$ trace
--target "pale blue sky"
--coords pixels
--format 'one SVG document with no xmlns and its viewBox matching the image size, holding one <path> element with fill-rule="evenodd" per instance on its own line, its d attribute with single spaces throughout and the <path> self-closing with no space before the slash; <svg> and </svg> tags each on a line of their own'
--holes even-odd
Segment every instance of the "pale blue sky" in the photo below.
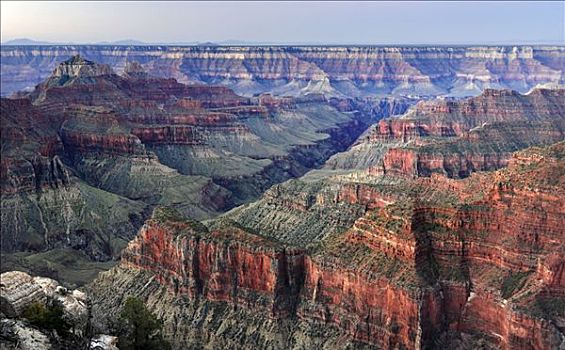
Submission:
<svg viewBox="0 0 565 350">
<path fill-rule="evenodd" d="M 300 43 L 343 44 L 455 44 L 542 43 L 565 44 L 565 2 L 483 2 L 444 2 L 196 2 L 11 2 L 1 1 L 1 38 L 3 42 L 16 38 L 28 38 L 45 41 L 85 43 L 133 39 L 149 42 L 178 42 L 239 40 L 285 44 Z"/>
</svg>

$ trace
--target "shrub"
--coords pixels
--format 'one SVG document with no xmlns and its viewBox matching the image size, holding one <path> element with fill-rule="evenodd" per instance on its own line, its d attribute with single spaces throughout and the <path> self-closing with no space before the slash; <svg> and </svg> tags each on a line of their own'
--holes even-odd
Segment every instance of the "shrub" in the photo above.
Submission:
<svg viewBox="0 0 565 350">
<path fill-rule="evenodd" d="M 160 320 L 146 308 L 145 304 L 140 299 L 133 297 L 128 297 L 119 317 L 117 326 L 118 340 L 118 346 L 120 350 L 166 350 L 171 348 L 169 343 L 162 338 L 162 321 Z"/>
<path fill-rule="evenodd" d="M 530 274 L 530 272 L 516 272 L 514 273 L 510 273 L 504 280 L 501 287 L 502 297 L 506 299 L 510 297 L 516 292 L 522 288 Z"/>
<path fill-rule="evenodd" d="M 25 318 L 33 325 L 41 329 L 54 330 L 60 335 L 64 337 L 68 335 L 71 326 L 63 317 L 64 312 L 61 304 L 57 302 L 47 305 L 47 306 L 41 303 L 36 303 L 32 304 L 25 309 L 23 316 Z"/>
</svg>

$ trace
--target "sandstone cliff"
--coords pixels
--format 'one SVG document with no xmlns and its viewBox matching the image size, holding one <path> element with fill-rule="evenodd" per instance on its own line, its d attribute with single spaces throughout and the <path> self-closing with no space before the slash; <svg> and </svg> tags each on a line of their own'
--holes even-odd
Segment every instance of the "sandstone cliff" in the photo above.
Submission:
<svg viewBox="0 0 565 350">
<path fill-rule="evenodd" d="M 51 76 L 32 92 L 13 99 L 2 99 L 2 156 L 1 169 L 2 209 L 2 253 L 2 271 L 16 268 L 39 272 L 73 283 L 81 284 L 90 279 L 101 269 L 109 268 L 155 206 L 162 205 L 172 206 L 185 215 L 199 219 L 210 218 L 236 205 L 256 198 L 272 185 L 303 174 L 311 168 L 320 166 L 329 156 L 348 147 L 370 122 L 389 112 L 386 108 L 373 109 L 374 101 L 351 101 L 352 110 L 342 111 L 332 105 L 349 102 L 338 99 L 331 103 L 321 94 L 300 98 L 267 97 L 245 98 L 222 86 L 184 85 L 173 79 L 158 78 L 145 73 L 140 65 L 130 61 L 123 77 L 118 75 L 108 66 L 74 56 L 54 69 Z M 85 274 L 73 274 L 74 269 L 87 270 Z M 396 104 L 397 109 L 409 103 L 403 101 Z"/>
<path fill-rule="evenodd" d="M 383 174 L 391 176 L 429 176 L 436 173 L 455 178 L 468 177 L 472 172 L 496 170 L 506 166 L 513 152 L 535 145 L 547 145 L 563 140 L 565 127 L 564 89 L 535 89 L 524 95 L 508 90 L 485 90 L 480 96 L 458 100 L 437 99 L 418 103 L 402 116 L 383 119 L 366 131 L 347 152 L 336 155 L 325 164 L 325 168 L 330 170 L 349 169 L 363 170 L 376 175 Z"/>
<path fill-rule="evenodd" d="M 142 62 L 145 70 L 156 76 L 174 78 L 182 82 L 198 82 L 227 85 L 240 94 L 249 95 L 269 91 L 281 95 L 302 95 L 312 93 L 322 93 L 335 96 L 400 95 L 436 96 L 440 95 L 465 96 L 476 95 L 486 88 L 506 88 L 524 92 L 539 84 L 550 83 L 563 83 L 564 47 L 535 47 L 527 46 L 505 47 L 263 47 L 198 47 L 148 46 L 131 47 L 121 46 L 67 46 L 33 47 L 3 46 L 1 51 L 2 95 L 32 87 L 47 77 L 60 61 L 78 54 L 90 60 L 111 65 L 118 72 L 123 72 L 131 60 Z"/>
<path fill-rule="evenodd" d="M 120 302 L 106 297 L 120 284 L 119 295 L 138 294 L 147 299 L 157 312 L 169 316 L 168 330 L 177 347 L 199 343 L 232 346 L 237 342 L 244 348 L 267 346 L 297 348 L 305 345 L 333 348 L 343 339 L 342 347 L 353 342 L 381 348 L 436 348 L 474 346 L 509 349 L 554 349 L 564 344 L 563 315 L 560 305 L 565 285 L 562 275 L 564 263 L 563 228 L 559 226 L 564 214 L 562 173 L 564 144 L 560 143 L 548 148 L 531 149 L 514 155 L 508 169 L 494 173 L 477 174 L 463 181 L 436 177 L 393 181 L 367 178 L 358 184 L 345 185 L 331 201 L 360 206 L 359 218 L 344 231 L 336 231 L 318 244 L 296 246 L 293 242 L 304 242 L 297 231 L 284 231 L 292 222 L 280 222 L 276 231 L 264 221 L 253 222 L 252 216 L 227 214 L 238 222 L 222 219 L 211 222 L 209 229 L 165 209 L 157 210 L 124 252 L 120 267 L 102 275 L 91 287 L 104 309 L 116 310 Z M 301 196 L 286 199 L 283 193 L 273 192 L 257 206 L 242 207 L 239 211 L 257 213 L 261 206 L 269 205 L 273 212 L 301 211 L 303 218 L 312 218 L 316 205 L 329 205 L 318 195 L 316 204 Z M 181 302 L 206 322 L 179 321 L 183 311 L 168 304 Z M 241 339 L 234 333 L 235 329 L 245 330 L 247 336 Z M 324 336 L 316 332 L 322 325 L 327 328 Z M 239 321 L 237 328 L 229 320 L 234 317 Z M 217 313 L 228 319 L 215 319 Z"/>
</svg>

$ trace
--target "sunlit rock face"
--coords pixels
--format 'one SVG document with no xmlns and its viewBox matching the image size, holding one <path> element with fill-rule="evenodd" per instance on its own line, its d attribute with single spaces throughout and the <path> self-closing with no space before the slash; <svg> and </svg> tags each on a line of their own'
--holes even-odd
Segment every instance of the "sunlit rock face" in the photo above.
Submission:
<svg viewBox="0 0 565 350">
<path fill-rule="evenodd" d="M 562 273 L 564 264 L 561 220 L 563 216 L 563 142 L 544 148 L 533 148 L 514 154 L 507 169 L 496 172 L 475 174 L 464 181 L 435 175 L 431 178 L 367 178 L 359 184 L 325 179 L 323 183 L 304 185 L 303 192 L 289 198 L 282 189 L 269 191 L 255 204 L 239 208 L 204 226 L 167 209 L 157 209 L 124 251 L 120 266 L 102 275 L 89 287 L 102 305 L 99 312 L 118 309 L 123 297 L 109 298 L 110 293 L 124 294 L 135 293 L 146 299 L 156 312 L 165 317 L 170 339 L 180 348 L 197 344 L 232 345 L 238 342 L 244 348 L 262 347 L 270 344 L 276 347 L 299 348 L 305 344 L 331 347 L 340 343 L 371 348 L 462 348 L 478 346 L 507 349 L 555 349 L 562 345 L 565 338 L 559 327 L 563 319 L 559 304 L 565 289 Z M 292 231 L 303 220 L 316 229 L 316 220 L 331 220 L 315 215 L 324 208 L 358 208 L 357 217 L 345 231 L 338 230 L 321 241 L 313 235 L 306 245 L 300 235 L 309 231 Z M 186 310 L 210 317 L 200 323 L 177 321 Z M 244 330 L 249 336 L 245 340 L 224 328 Z M 265 207 L 275 214 L 265 217 Z M 287 218 L 283 223 L 277 219 L 280 214 Z"/>
<path fill-rule="evenodd" d="M 72 57 L 68 60 L 57 66 L 51 77 L 50 81 L 48 81 L 48 85 L 63 85 L 69 81 L 76 78 L 84 78 L 101 76 L 114 74 L 109 65 L 101 65 L 85 59 L 79 55 L 77 55 Z"/>
<path fill-rule="evenodd" d="M 14 318 L 22 317 L 27 308 L 35 304 L 40 304 L 45 305 L 53 301 L 59 302 L 63 309 L 63 318 L 76 327 L 77 332 L 82 334 L 85 330 L 87 319 L 87 299 L 86 294 L 78 290 L 68 290 L 52 279 L 43 277 L 33 277 L 26 273 L 18 271 L 11 271 L 0 274 L 2 295 L 1 300 L 2 304 L 1 309 L 3 317 Z"/>
<path fill-rule="evenodd" d="M 14 350 L 18 349 L 27 350 L 72 349 L 82 348 L 91 343 L 93 348 L 111 350 L 117 350 L 116 343 L 118 338 L 104 334 L 93 334 L 94 330 L 91 327 L 89 300 L 87 294 L 79 290 L 70 290 L 60 285 L 58 281 L 45 277 L 33 276 L 20 271 L 10 271 L 0 274 L 0 345 L 2 349 Z M 61 313 L 50 316 L 54 319 L 59 316 L 69 327 L 67 335 L 59 334 L 51 329 L 53 321 L 31 322 L 33 317 L 38 318 L 37 310 L 52 310 L 53 307 L 60 307 Z"/>
<path fill-rule="evenodd" d="M 514 152 L 531 146 L 551 144 L 565 139 L 565 90 L 561 88 L 537 88 L 525 94 L 509 90 L 485 90 L 480 96 L 455 100 L 437 99 L 419 102 L 403 115 L 384 119 L 373 125 L 360 137 L 348 151 L 334 156 L 326 162 L 325 168 L 336 170 L 358 169 L 365 170 L 374 175 L 417 177 L 429 177 L 436 173 L 453 178 L 464 178 L 475 172 L 496 170 L 507 166 Z"/>
<path fill-rule="evenodd" d="M 399 96 L 415 95 L 420 96 L 473 96 L 488 88 L 506 88 L 524 92 L 539 84 L 563 83 L 563 70 L 565 66 L 565 51 L 563 47 L 534 46 L 466 47 L 242 47 L 106 46 L 53 46 L 49 47 L 17 46 L 2 46 L 2 96 L 26 88 L 32 88 L 48 76 L 61 60 L 79 54 L 89 60 L 110 65 L 116 72 L 132 71 L 128 61 L 139 61 L 147 72 L 155 76 L 175 78 L 181 82 L 202 82 L 210 84 L 222 84 L 230 87 L 240 94 L 249 95 L 268 91 L 280 95 L 300 95 L 315 93 L 338 96 L 392 95 Z"/>
<path fill-rule="evenodd" d="M 562 87 L 563 47 L 418 48 L 236 47 L 70 47 L 2 48 L 2 78 L 8 87 L 27 82 L 29 70 L 46 78 L 32 91 L 2 99 L 2 112 L 2 270 L 41 271 L 77 286 L 93 280 L 100 270 L 107 270 L 85 288 L 94 299 L 93 326 L 105 333 L 128 295 L 140 296 L 163 321 L 166 335 L 177 349 L 194 347 L 255 349 L 354 348 L 426 349 L 430 348 L 555 349 L 564 345 L 562 300 L 564 295 L 563 184 L 564 95 Z M 36 299 L 35 289 L 26 285 L 9 300 L 15 311 L 23 301 Z M 38 281 L 42 289 L 53 286 L 49 279 Z M 50 70 L 49 78 L 38 70 Z"/>
</svg>

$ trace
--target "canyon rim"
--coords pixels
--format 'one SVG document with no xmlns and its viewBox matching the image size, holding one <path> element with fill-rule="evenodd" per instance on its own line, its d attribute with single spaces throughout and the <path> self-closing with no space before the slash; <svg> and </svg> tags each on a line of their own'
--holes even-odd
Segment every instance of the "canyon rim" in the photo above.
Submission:
<svg viewBox="0 0 565 350">
<path fill-rule="evenodd" d="M 83 3 L 14 4 L 2 1 L 2 44 L 0 52 L 1 122 L 0 346 L 5 349 L 435 349 L 565 350 L 565 47 L 562 36 L 554 40 L 551 14 L 565 9 L 563 3 L 485 3 L 472 10 L 464 3 L 321 2 L 223 3 L 91 3 L 88 10 Z M 479 31 L 463 31 L 468 15 L 480 10 L 496 45 Z M 508 43 L 501 35 L 525 27 L 547 40 Z M 205 40 L 214 33 L 248 33 L 246 27 L 255 29 L 246 42 Z M 41 18 L 51 21 L 40 41 L 17 39 L 16 33 L 36 32 Z M 393 45 L 362 39 L 386 25 Z M 129 25 L 136 40 L 121 40 L 114 18 Z M 390 26 L 394 13 L 417 19 L 403 28 Z M 407 42 L 419 35 L 416 25 L 437 44 Z M 454 32 L 432 30 L 443 21 L 451 26 Z M 359 44 L 335 43 L 340 34 Z M 294 29 L 280 19 L 291 15 L 297 25 Z M 108 37 L 96 36 L 93 28 L 104 28 Z M 421 20 L 425 12 L 439 23 Z M 547 16 L 542 24 L 533 14 Z"/>
</svg>

